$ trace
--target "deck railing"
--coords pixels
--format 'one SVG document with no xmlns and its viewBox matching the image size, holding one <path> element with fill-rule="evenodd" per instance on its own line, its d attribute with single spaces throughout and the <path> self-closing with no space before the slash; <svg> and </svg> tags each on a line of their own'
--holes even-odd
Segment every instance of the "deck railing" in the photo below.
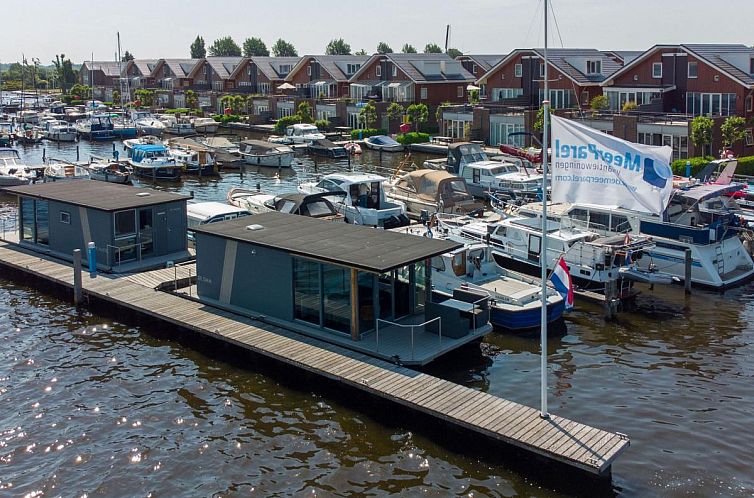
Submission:
<svg viewBox="0 0 754 498">
<path fill-rule="evenodd" d="M 425 327 L 431 323 L 438 321 L 439 323 L 438 334 L 440 347 L 442 344 L 442 326 L 441 317 L 437 317 L 419 324 L 404 324 L 382 319 L 377 319 L 376 326 L 376 353 L 379 353 L 379 338 L 380 322 L 386 323 L 390 326 L 394 326 L 402 328 L 410 328 L 411 332 L 411 360 L 415 360 L 415 327 Z"/>
<path fill-rule="evenodd" d="M 5 240 L 9 240 L 6 234 L 11 234 L 11 238 L 15 233 L 17 226 L 17 219 L 15 215 L 14 216 L 10 216 L 0 219 L 0 226 L 2 231 L 0 237 L 0 239 Z"/>
</svg>

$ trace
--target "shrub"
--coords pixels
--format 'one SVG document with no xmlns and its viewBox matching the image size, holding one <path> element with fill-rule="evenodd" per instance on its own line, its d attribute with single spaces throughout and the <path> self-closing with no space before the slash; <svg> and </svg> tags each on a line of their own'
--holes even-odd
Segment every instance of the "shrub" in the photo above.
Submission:
<svg viewBox="0 0 754 498">
<path fill-rule="evenodd" d="M 321 131 L 329 130 L 330 126 L 330 122 L 326 119 L 322 119 L 320 120 L 316 120 L 314 123 L 317 128 Z"/>
<path fill-rule="evenodd" d="M 212 117 L 215 121 L 224 124 L 231 122 L 237 122 L 241 120 L 241 116 L 236 114 L 231 114 L 227 115 L 223 114 L 214 114 Z"/>
<path fill-rule="evenodd" d="M 715 158 L 708 156 L 706 157 L 697 157 L 686 159 L 677 160 L 672 162 L 671 167 L 675 175 L 686 176 L 686 163 L 688 160 L 691 164 L 692 170 L 692 175 L 697 174 L 702 169 L 711 161 Z"/>
<path fill-rule="evenodd" d="M 368 128 L 361 130 L 351 130 L 351 138 L 354 140 L 359 138 L 360 132 L 363 139 L 370 136 L 379 135 L 385 135 L 387 130 L 382 129 Z"/>
<path fill-rule="evenodd" d="M 190 110 L 187 108 L 176 108 L 174 109 L 166 109 L 164 113 L 167 114 L 188 114 Z"/>
<path fill-rule="evenodd" d="M 400 144 L 407 145 L 417 143 L 424 143 L 429 142 L 430 136 L 428 133 L 414 132 L 409 132 L 409 133 L 398 135 L 396 139 Z"/>
<path fill-rule="evenodd" d="M 82 105 L 86 102 L 83 100 L 77 99 L 73 99 L 70 101 L 70 105 Z"/>
<path fill-rule="evenodd" d="M 301 122 L 299 114 L 294 114 L 294 115 L 283 117 L 278 120 L 275 125 L 274 129 L 275 133 L 283 133 L 288 126 Z"/>
<path fill-rule="evenodd" d="M 636 110 L 638 107 L 637 103 L 633 101 L 628 101 L 623 104 L 622 109 L 623 112 L 627 112 Z"/>
</svg>

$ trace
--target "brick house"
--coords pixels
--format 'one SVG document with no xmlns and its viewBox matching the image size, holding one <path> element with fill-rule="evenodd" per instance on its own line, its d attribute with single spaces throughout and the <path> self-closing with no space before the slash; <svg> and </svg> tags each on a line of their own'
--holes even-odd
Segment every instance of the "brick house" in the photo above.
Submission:
<svg viewBox="0 0 754 498">
<path fill-rule="evenodd" d="M 476 78 L 479 78 L 485 74 L 491 69 L 498 64 L 501 60 L 505 58 L 507 54 L 497 55 L 473 55 L 466 54 L 456 57 L 456 60 L 460 62 L 464 68 Z"/>
<path fill-rule="evenodd" d="M 191 86 L 192 80 L 189 75 L 197 63 L 203 59 L 159 59 L 155 65 L 149 77 L 154 81 L 155 87 L 167 90 L 182 90 Z"/>
<path fill-rule="evenodd" d="M 150 77 L 158 61 L 157 59 L 134 59 L 127 63 L 124 70 L 125 74 L 129 79 L 129 84 L 132 89 L 141 88 L 149 88 L 154 86 L 154 80 Z"/>
<path fill-rule="evenodd" d="M 349 96 L 349 79 L 359 70 L 369 57 L 365 56 L 343 55 L 308 55 L 301 58 L 297 64 L 293 67 L 285 80 L 296 87 L 296 96 L 304 98 L 337 98 Z"/>
<path fill-rule="evenodd" d="M 616 58 L 595 49 L 554 48 L 548 50 L 549 69 L 548 74 L 550 94 L 549 99 L 553 108 L 586 108 L 592 98 L 603 93 L 599 84 L 622 67 Z M 482 88 L 481 94 L 485 103 L 493 103 L 501 105 L 537 108 L 544 99 L 544 58 L 542 49 L 517 49 L 512 52 L 486 73 L 476 80 L 476 84 Z"/>
<path fill-rule="evenodd" d="M 207 57 L 199 60 L 188 74 L 188 78 L 191 80 L 190 89 L 198 91 L 231 92 L 235 90 L 234 82 L 230 76 L 241 64 L 244 59 L 243 57 Z"/>
<path fill-rule="evenodd" d="M 119 84 L 120 72 L 124 64 L 120 64 L 120 70 L 118 62 L 110 61 L 84 61 L 80 69 L 78 75 L 78 82 L 83 85 L 97 87 L 118 88 Z"/>
<path fill-rule="evenodd" d="M 646 51 L 602 82 L 603 93 L 609 98 L 611 109 L 620 110 L 627 101 L 636 102 L 640 110 L 645 111 L 716 116 L 739 115 L 748 118 L 753 117 L 752 103 L 754 88 L 754 49 L 741 45 L 708 44 L 683 44 L 679 45 L 657 45 Z"/>
<path fill-rule="evenodd" d="M 231 74 L 230 79 L 236 92 L 267 95 L 275 93 L 279 85 L 283 83 L 292 70 L 300 61 L 302 57 L 270 57 L 254 56 L 248 58 L 244 58 Z"/>
</svg>

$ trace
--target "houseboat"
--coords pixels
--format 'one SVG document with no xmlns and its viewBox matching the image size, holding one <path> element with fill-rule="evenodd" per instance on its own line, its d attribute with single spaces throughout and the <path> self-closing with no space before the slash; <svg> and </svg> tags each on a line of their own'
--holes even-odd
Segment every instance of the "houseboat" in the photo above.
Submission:
<svg viewBox="0 0 754 498">
<path fill-rule="evenodd" d="M 175 160 L 169 156 L 167 148 L 163 145 L 159 144 L 135 144 L 131 149 L 131 155 L 128 161 L 135 175 L 156 180 L 180 180 L 181 166 L 176 164 Z"/>
<path fill-rule="evenodd" d="M 333 192 L 339 194 L 345 191 L 346 197 L 338 196 L 333 202 L 337 209 L 344 215 L 346 222 L 389 229 L 408 225 L 410 220 L 407 215 L 405 205 L 399 201 L 394 201 L 387 198 L 385 188 L 388 179 L 371 173 L 334 173 L 326 175 L 319 181 L 303 183 L 298 187 L 298 191 L 305 194 Z"/>
<path fill-rule="evenodd" d="M 286 145 L 258 140 L 245 140 L 240 143 L 240 149 L 239 153 L 241 157 L 246 164 L 258 166 L 285 168 L 290 167 L 294 157 L 294 153 L 292 149 Z"/>
</svg>

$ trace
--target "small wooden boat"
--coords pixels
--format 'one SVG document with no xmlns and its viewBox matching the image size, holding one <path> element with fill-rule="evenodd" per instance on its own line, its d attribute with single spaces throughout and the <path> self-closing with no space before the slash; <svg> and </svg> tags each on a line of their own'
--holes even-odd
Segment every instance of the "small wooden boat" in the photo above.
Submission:
<svg viewBox="0 0 754 498">
<path fill-rule="evenodd" d="M 67 181 L 78 180 L 86 180 L 90 178 L 88 170 L 81 166 L 62 159 L 49 159 L 47 165 L 44 170 L 44 181 L 47 182 Z"/>
<path fill-rule="evenodd" d="M 90 179 L 98 181 L 102 181 L 110 183 L 125 184 L 130 183 L 130 178 L 131 174 L 129 170 L 124 164 L 100 158 L 92 157 L 92 161 L 84 166 L 89 172 Z"/>
</svg>

